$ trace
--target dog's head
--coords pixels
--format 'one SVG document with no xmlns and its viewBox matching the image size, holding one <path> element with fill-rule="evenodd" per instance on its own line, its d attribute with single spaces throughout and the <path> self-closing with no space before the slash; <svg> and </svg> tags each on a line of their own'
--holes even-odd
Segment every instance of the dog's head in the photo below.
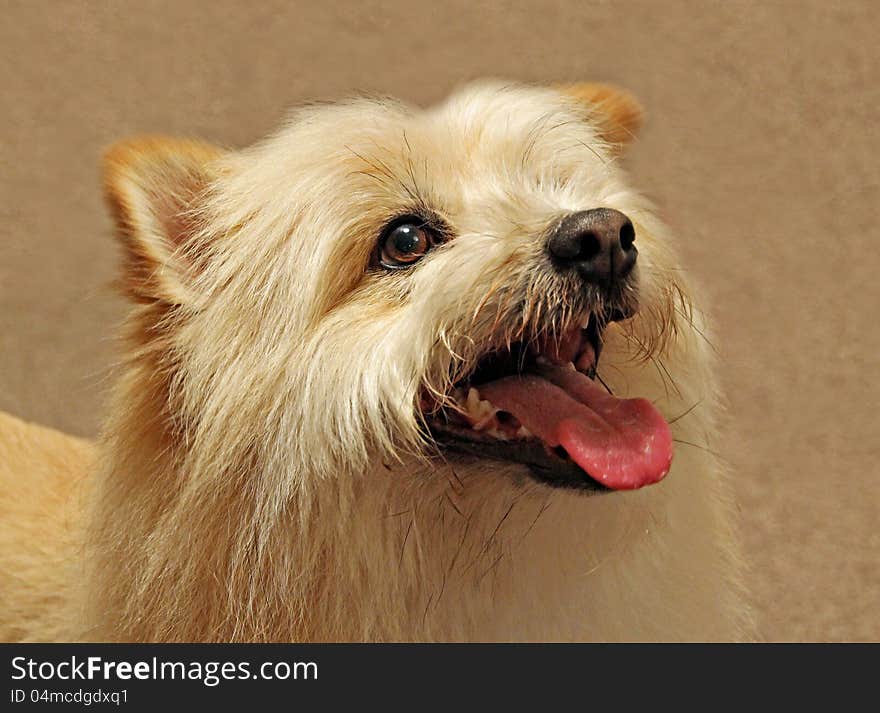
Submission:
<svg viewBox="0 0 880 713">
<path fill-rule="evenodd" d="M 158 355 L 153 365 L 167 377 L 168 419 L 189 449 L 216 466 L 260 457 L 318 475 L 352 472 L 372 461 L 414 457 L 513 461 L 543 482 L 588 488 L 632 488 L 655 482 L 669 470 L 672 443 L 667 423 L 647 400 L 614 398 L 602 384 L 601 348 L 628 351 L 616 368 L 662 349 L 684 304 L 663 227 L 646 202 L 631 187 L 618 159 L 641 122 L 640 107 L 627 93 L 601 85 L 537 88 L 486 83 L 466 87 L 437 107 L 421 111 L 390 100 L 363 99 L 302 108 L 278 134 L 243 152 L 230 152 L 195 142 L 148 138 L 119 144 L 106 155 L 107 190 L 126 249 L 125 288 L 141 305 L 144 351 Z"/>
</svg>

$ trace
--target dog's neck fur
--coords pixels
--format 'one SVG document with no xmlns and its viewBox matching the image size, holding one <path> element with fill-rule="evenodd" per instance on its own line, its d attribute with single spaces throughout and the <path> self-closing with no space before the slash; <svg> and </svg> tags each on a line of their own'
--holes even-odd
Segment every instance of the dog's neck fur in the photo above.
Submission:
<svg viewBox="0 0 880 713">
<path fill-rule="evenodd" d="M 175 422 L 155 350 L 143 349 L 128 368 L 117 393 L 117 405 L 103 442 L 104 463 L 97 486 L 92 543 L 96 570 L 90 576 L 91 627 L 82 634 L 87 639 L 179 641 L 294 640 L 574 640 L 736 638 L 744 631 L 738 586 L 728 575 L 732 570 L 716 458 L 705 450 L 682 447 L 676 457 L 679 469 L 706 476 L 676 479 L 640 492 L 593 497 L 537 485 L 515 470 L 490 462 L 456 466 L 415 460 L 385 465 L 380 459 L 354 477 L 321 477 L 283 503 L 268 502 L 261 483 L 278 478 L 255 452 L 241 452 L 235 461 L 197 475 L 185 470 L 185 438 L 164 425 Z M 643 371 L 638 393 L 661 394 L 664 388 L 650 366 Z M 676 432 L 682 440 L 704 439 L 681 423 Z M 668 406 L 684 410 L 695 394 L 686 392 Z M 288 462 L 289 476 L 303 482 L 296 462 Z M 698 577 L 688 578 L 694 562 L 704 563 Z"/>
</svg>

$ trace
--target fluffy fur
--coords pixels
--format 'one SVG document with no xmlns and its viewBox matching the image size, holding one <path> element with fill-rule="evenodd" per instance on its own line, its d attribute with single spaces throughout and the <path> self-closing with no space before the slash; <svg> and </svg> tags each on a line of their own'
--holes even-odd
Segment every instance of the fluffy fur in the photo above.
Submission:
<svg viewBox="0 0 880 713">
<path fill-rule="evenodd" d="M 133 301 L 126 358 L 96 454 L 89 445 L 39 432 L 0 466 L 1 634 L 6 640 L 271 641 L 376 640 L 734 640 L 750 636 L 723 467 L 714 451 L 719 403 L 708 327 L 665 227 L 620 167 L 619 155 L 640 124 L 640 107 L 627 93 L 600 85 L 540 88 L 483 83 L 462 89 L 438 107 L 423 111 L 386 99 L 367 98 L 299 109 L 276 135 L 244 151 L 228 151 L 196 142 L 151 138 L 122 143 L 106 154 L 106 186 L 126 255 L 121 284 Z M 649 397 L 671 422 L 676 444 L 674 467 L 664 482 L 641 490 L 593 497 L 537 484 L 515 464 L 446 461 L 425 434 L 418 405 L 424 391 L 441 395 L 489 346 L 559 332 L 602 298 L 544 269 L 545 231 L 561 214 L 599 206 L 616 208 L 632 218 L 638 237 L 638 314 L 608 327 L 599 374 L 616 394 Z M 454 237 L 406 274 L 387 274 L 370 266 L 378 235 L 390 218 L 412 212 L 437 214 L 454 229 Z M 3 417 L 0 448 L 25 427 Z M 84 472 L 80 500 L 71 496 L 71 478 Z M 36 536 L 36 521 L 48 523 L 48 536 Z"/>
</svg>

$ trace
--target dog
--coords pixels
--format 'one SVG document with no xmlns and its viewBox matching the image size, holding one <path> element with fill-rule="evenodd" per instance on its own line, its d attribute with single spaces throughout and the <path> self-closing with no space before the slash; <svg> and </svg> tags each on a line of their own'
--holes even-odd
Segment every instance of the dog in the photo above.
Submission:
<svg viewBox="0 0 880 713">
<path fill-rule="evenodd" d="M 133 304 L 124 329 L 127 348 L 101 437 L 96 445 L 3 416 L 0 420 L 0 600 L 0 633 L 6 641 L 731 641 L 751 639 L 752 628 L 725 467 L 715 449 L 722 401 L 715 375 L 713 337 L 694 286 L 675 253 L 674 240 L 650 203 L 633 188 L 620 162 L 642 123 L 642 106 L 624 89 L 593 83 L 540 87 L 485 81 L 464 87 L 425 111 L 388 98 L 363 97 L 299 108 L 279 132 L 243 151 L 227 150 L 195 140 L 143 137 L 113 145 L 104 158 L 105 188 L 124 254 L 120 286 Z"/>
</svg>

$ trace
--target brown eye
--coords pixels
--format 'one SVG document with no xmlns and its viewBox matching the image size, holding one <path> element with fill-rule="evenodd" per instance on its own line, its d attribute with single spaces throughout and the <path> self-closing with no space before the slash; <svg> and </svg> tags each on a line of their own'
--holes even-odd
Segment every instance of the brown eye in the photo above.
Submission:
<svg viewBox="0 0 880 713">
<path fill-rule="evenodd" d="M 383 236 L 379 245 L 379 261 L 382 266 L 389 269 L 400 269 L 408 267 L 423 257 L 433 245 L 433 237 L 430 231 L 423 223 L 406 221 L 398 223 L 389 229 Z"/>
</svg>

